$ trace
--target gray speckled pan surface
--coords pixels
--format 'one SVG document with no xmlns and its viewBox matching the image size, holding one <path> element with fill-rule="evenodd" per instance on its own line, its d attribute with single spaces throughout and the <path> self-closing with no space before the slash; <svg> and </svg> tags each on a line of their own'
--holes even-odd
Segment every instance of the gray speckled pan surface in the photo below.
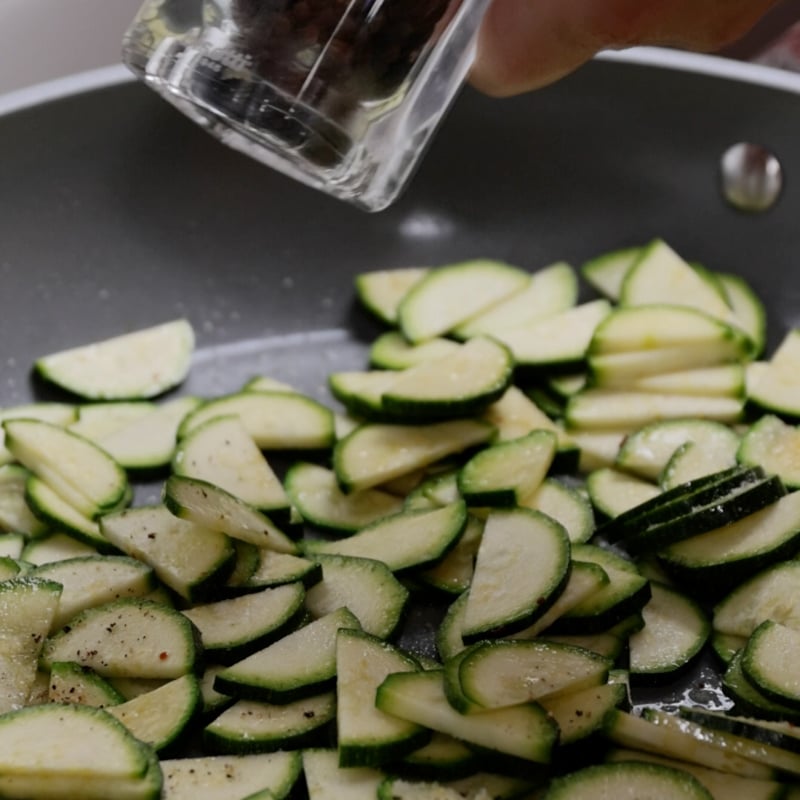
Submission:
<svg viewBox="0 0 800 800">
<path fill-rule="evenodd" d="M 268 374 L 320 395 L 330 370 L 364 365 L 364 344 L 376 329 L 353 305 L 352 276 L 366 269 L 444 262 L 486 254 L 534 269 L 561 258 L 576 264 L 605 250 L 662 236 L 687 257 L 748 278 L 768 304 L 773 344 L 800 315 L 800 185 L 794 179 L 800 172 L 800 93 L 695 71 L 662 67 L 646 61 L 599 60 L 553 88 L 513 100 L 491 100 L 466 90 L 456 105 L 407 194 L 393 209 L 372 217 L 296 184 L 220 146 L 141 85 L 123 81 L 0 115 L 0 408 L 45 395 L 30 382 L 29 365 L 41 354 L 186 314 L 198 333 L 198 355 L 185 390 L 210 395 L 232 390 L 253 374 Z M 725 205 L 718 190 L 718 160 L 725 147 L 741 139 L 759 142 L 777 151 L 788 177 L 784 197 L 770 213 L 747 217 Z"/>
</svg>

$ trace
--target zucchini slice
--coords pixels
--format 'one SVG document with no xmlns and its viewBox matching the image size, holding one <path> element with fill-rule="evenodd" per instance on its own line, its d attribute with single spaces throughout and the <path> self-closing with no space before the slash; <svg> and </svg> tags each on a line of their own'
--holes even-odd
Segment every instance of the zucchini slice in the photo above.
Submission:
<svg viewBox="0 0 800 800">
<path fill-rule="evenodd" d="M 348 609 L 342 608 L 301 627 L 217 674 L 214 685 L 217 691 L 239 698 L 259 700 L 270 703 L 282 704 L 320 693 L 331 688 L 336 679 L 337 661 L 337 633 L 340 628 L 358 628 L 358 621 Z"/>
<path fill-rule="evenodd" d="M 418 344 L 410 344 L 399 331 L 393 330 L 385 333 L 374 340 L 370 348 L 369 361 L 371 367 L 378 370 L 402 370 L 453 354 L 459 350 L 459 344 L 453 340 L 438 337 Z"/>
<path fill-rule="evenodd" d="M 51 423 L 66 428 L 72 425 L 78 418 L 78 406 L 69 403 L 47 402 L 33 402 L 0 410 L 0 423 L 6 420 L 23 418 L 28 419 L 33 419 Z M 0 425 L 0 465 L 4 465 L 14 461 L 14 456 L 5 446 L 5 433 L 1 424 Z"/>
<path fill-rule="evenodd" d="M 686 771 L 676 768 L 634 761 L 602 764 L 586 767 L 554 780 L 543 795 L 541 800 L 616 800 L 621 797 L 662 798 L 672 800 L 712 800 L 712 796 L 699 780 Z"/>
<path fill-rule="evenodd" d="M 0 582 L 0 608 L 14 610 L 0 615 L 0 698 L 0 715 L 26 705 L 36 678 L 37 664 L 44 641 L 51 627 L 57 611 L 61 587 L 58 583 L 41 579 L 24 577 L 11 579 Z"/>
<path fill-rule="evenodd" d="M 22 552 L 21 559 L 24 563 L 36 565 L 40 565 L 70 558 L 91 555 L 98 555 L 97 549 L 67 534 L 57 532 L 48 534 L 28 540 L 25 545 Z"/>
<path fill-rule="evenodd" d="M 789 489 L 800 489 L 800 429 L 786 423 L 775 415 L 765 415 L 755 422 L 743 436 L 738 451 L 738 460 L 744 464 L 761 467 L 768 474 L 777 475 Z"/>
<path fill-rule="evenodd" d="M 214 656 L 217 661 L 231 663 L 243 658 L 275 641 L 294 628 L 302 614 L 304 594 L 303 586 L 297 583 L 264 590 L 234 598 L 192 607 L 183 611 L 184 616 L 199 630 L 204 649 Z"/>
<path fill-rule="evenodd" d="M 334 719 L 336 710 L 335 694 L 330 692 L 279 705 L 275 705 L 249 700 L 240 700 L 224 711 L 204 729 L 203 736 L 205 745 L 211 752 L 235 754 L 239 755 L 297 749 L 319 743 L 324 727 Z"/>
<path fill-rule="evenodd" d="M 601 731 L 607 715 L 627 702 L 627 687 L 622 683 L 604 683 L 599 685 L 542 699 L 541 704 L 558 725 L 559 731 L 559 745 L 563 747 L 576 744 Z"/>
<path fill-rule="evenodd" d="M 484 506 L 505 507 L 522 505 L 522 501 L 538 489 L 552 465 L 557 450 L 557 439 L 553 431 L 537 430 L 521 438 L 496 444 L 481 451 L 470 459 L 458 473 L 458 490 L 469 506 Z"/>
<path fill-rule="evenodd" d="M 443 558 L 431 566 L 415 572 L 415 577 L 427 584 L 444 592 L 452 594 L 460 594 L 468 589 L 474 573 L 474 564 L 484 527 L 484 521 L 475 516 L 469 515 L 463 532 L 456 543 Z"/>
<path fill-rule="evenodd" d="M 107 681 L 100 676 L 91 669 L 72 662 L 56 662 L 51 665 L 48 684 L 48 701 L 55 703 L 74 703 L 101 708 L 120 704 L 125 702 L 125 697 Z"/>
<path fill-rule="evenodd" d="M 401 498 L 379 489 L 371 489 L 345 494 L 339 486 L 334 472 L 321 466 L 306 462 L 297 462 L 286 473 L 285 486 L 292 503 L 306 522 L 320 529 L 343 533 L 352 533 L 386 516 L 400 511 L 404 502 Z"/>
<path fill-rule="evenodd" d="M 213 418 L 194 429 L 179 441 L 173 460 L 172 467 L 174 475 L 199 480 L 220 488 L 253 507 L 269 513 L 288 511 L 289 503 L 281 482 L 246 429 L 236 416 Z"/>
<path fill-rule="evenodd" d="M 467 512 L 465 504 L 460 501 L 444 507 L 419 511 L 404 511 L 373 523 L 349 538 L 331 541 L 310 540 L 305 543 L 305 551 L 312 559 L 316 553 L 335 554 L 383 561 L 393 572 L 436 562 L 453 547 L 466 526 Z"/>
<path fill-rule="evenodd" d="M 309 800 L 340 800 L 344 798 L 351 800 L 376 800 L 378 787 L 384 777 L 383 773 L 376 769 L 365 767 L 357 767 L 343 768 L 339 766 L 339 758 L 337 749 L 307 748 L 302 752 L 302 763 Z"/>
<path fill-rule="evenodd" d="M 86 517 L 95 519 L 105 513 L 116 510 L 130 499 L 127 475 L 111 456 L 90 441 L 53 424 L 30 419 L 15 419 L 4 422 L 7 446 L 17 460 L 46 483 L 67 503 Z"/>
<path fill-rule="evenodd" d="M 158 603 L 136 598 L 127 598 L 88 609 L 75 617 L 63 628 L 45 642 L 41 656 L 41 664 L 48 669 L 55 661 L 73 661 L 91 668 L 104 677 L 129 677 L 173 679 L 193 671 L 201 649 L 196 630 L 182 614 Z"/>
<path fill-rule="evenodd" d="M 559 522 L 566 531 L 571 543 L 581 543 L 589 540 L 595 531 L 595 521 L 591 504 L 585 494 L 561 481 L 554 478 L 546 478 L 535 491 L 523 498 L 519 504 L 522 507 L 541 512 Z"/>
<path fill-rule="evenodd" d="M 616 249 L 612 251 L 606 252 L 583 263 L 580 268 L 580 274 L 594 289 L 607 298 L 615 302 L 619 300 L 625 276 L 633 265 L 637 261 L 642 250 L 642 246 L 631 246 Z"/>
<path fill-rule="evenodd" d="M 43 534 L 47 528 L 47 524 L 37 518 L 31 510 L 26 498 L 26 486 L 31 473 L 19 464 L 1 464 L 0 469 L 0 530 L 14 532 L 28 536 L 37 536 Z"/>
<path fill-rule="evenodd" d="M 472 702 L 483 708 L 501 708 L 555 697 L 605 683 L 612 662 L 584 649 L 543 641 L 490 641 L 477 643 L 460 655 L 457 677 L 461 692 Z"/>
<path fill-rule="evenodd" d="M 377 486 L 485 442 L 494 435 L 495 429 L 490 424 L 477 420 L 456 420 L 418 425 L 366 424 L 356 429 L 335 445 L 333 456 L 334 469 L 341 486 L 347 493 Z"/>
<path fill-rule="evenodd" d="M 477 337 L 468 341 L 452 353 L 393 374 L 394 378 L 382 393 L 380 400 L 381 407 L 393 418 L 417 421 L 448 419 L 477 414 L 503 394 L 509 385 L 513 374 L 514 362 L 508 349 L 497 341 L 486 337 Z"/>
<path fill-rule="evenodd" d="M 300 775 L 302 764 L 302 754 L 298 751 L 236 756 L 211 756 L 161 760 L 164 784 L 164 800 L 217 800 L 221 797 L 247 798 L 253 800 L 281 800 L 289 796 Z"/>
<path fill-rule="evenodd" d="M 136 420 L 153 412 L 157 407 L 154 402 L 145 400 L 135 400 L 133 401 L 115 401 L 87 403 L 77 406 L 77 419 L 66 427 L 73 432 L 98 444 L 101 439 L 126 426 Z"/>
<path fill-rule="evenodd" d="M 795 706 L 777 701 L 768 697 L 756 687 L 745 675 L 742 666 L 743 647 L 733 654 L 722 677 L 722 685 L 726 692 L 734 701 L 735 707 L 739 713 L 745 713 L 763 720 L 780 721 L 795 725 L 800 725 L 800 713 Z"/>
<path fill-rule="evenodd" d="M 570 542 L 564 528 L 553 519 L 535 511 L 517 509 L 492 512 L 487 519 L 477 557 L 474 576 L 469 591 L 462 634 L 465 641 L 474 641 L 490 634 L 510 633 L 524 629 L 545 613 L 558 596 L 568 580 L 570 563 Z"/>
<path fill-rule="evenodd" d="M 164 502 L 166 507 L 174 516 L 194 525 L 245 542 L 282 553 L 295 554 L 299 550 L 294 542 L 264 515 L 246 501 L 221 487 L 203 480 L 172 474 L 166 481 L 164 489 Z"/>
<path fill-rule="evenodd" d="M 800 364 L 800 329 L 793 329 L 788 332 L 767 363 L 756 362 L 749 365 L 747 376 L 747 391 L 749 401 L 762 410 L 793 419 L 800 417 L 800 404 L 797 399 L 800 382 L 798 371 Z"/>
<path fill-rule="evenodd" d="M 734 314 L 738 326 L 745 331 L 753 342 L 753 357 L 758 357 L 764 349 L 766 338 L 766 314 L 763 304 L 749 285 L 741 276 L 717 272 L 716 276 L 722 285 Z"/>
<path fill-rule="evenodd" d="M 52 621 L 52 629 L 61 627 L 77 614 L 90 607 L 104 604 L 125 597 L 144 597 L 156 588 L 155 576 L 151 568 L 139 560 L 122 556 L 106 556 L 94 555 L 69 559 L 38 566 L 30 572 L 30 576 L 52 581 L 62 586 L 57 612 Z"/>
<path fill-rule="evenodd" d="M 343 767 L 374 767 L 394 761 L 415 751 L 430 739 L 430 731 L 419 725 L 387 714 L 375 706 L 375 692 L 388 675 L 419 670 L 419 665 L 415 660 L 397 648 L 383 641 L 357 630 L 339 629 L 336 642 L 337 700 L 337 734 L 339 765 Z"/>
<path fill-rule="evenodd" d="M 35 369 L 46 380 L 84 398 L 99 400 L 152 398 L 180 384 L 188 374 L 196 338 L 188 320 L 178 319 L 152 327 L 42 357 L 35 362 Z"/>
<path fill-rule="evenodd" d="M 648 481 L 614 468 L 606 467 L 591 471 L 586 480 L 586 488 L 594 508 L 606 519 L 613 519 L 661 495 L 659 487 Z"/>
<path fill-rule="evenodd" d="M 753 631 L 742 653 L 741 667 L 745 676 L 757 690 L 774 701 L 800 709 L 800 682 L 797 676 L 796 664 L 800 653 L 800 632 L 772 620 L 765 620 Z"/>
<path fill-rule="evenodd" d="M 383 639 L 389 638 L 398 626 L 409 598 L 409 591 L 393 574 L 383 562 L 370 559 L 319 553 L 312 556 L 322 567 L 323 579 L 307 591 L 305 606 L 313 616 L 319 618 L 343 606 L 348 608 L 357 618 L 364 632 Z"/>
<path fill-rule="evenodd" d="M 629 668 L 631 677 L 640 680 L 672 677 L 691 663 L 704 647 L 710 632 L 710 623 L 699 605 L 683 593 L 657 582 L 651 582 L 651 598 L 641 611 L 645 624 L 641 630 L 632 634 L 629 641 Z"/>
<path fill-rule="evenodd" d="M 464 715 L 452 708 L 445 695 L 443 673 L 439 669 L 420 672 L 402 672 L 389 675 L 378 688 L 375 701 L 378 708 L 387 713 L 449 735 L 487 751 L 509 755 L 529 762 L 548 763 L 558 736 L 556 724 L 538 704 L 525 704 L 513 707 L 485 711 L 479 714 Z"/>
<path fill-rule="evenodd" d="M 355 280 L 355 286 L 356 294 L 362 305 L 372 313 L 380 320 L 391 325 L 396 324 L 398 307 L 403 299 L 413 286 L 417 285 L 430 271 L 427 267 L 406 267 L 386 270 L 376 270 L 359 274 Z"/>
<path fill-rule="evenodd" d="M 486 260 L 475 260 L 445 266 L 432 270 L 409 290 L 399 305 L 397 311 L 397 322 L 404 336 L 412 343 L 417 343 L 446 333 L 525 287 L 530 279 L 529 274 L 522 270 L 501 262 Z"/>
<path fill-rule="evenodd" d="M 187 674 L 166 683 L 162 686 L 123 703 L 107 707 L 108 713 L 119 721 L 139 740 L 150 746 L 157 751 L 162 751 L 175 744 L 188 728 L 200 707 L 201 694 L 197 678 L 193 675 Z"/>
<path fill-rule="evenodd" d="M 161 581 L 185 600 L 194 602 L 208 595 L 232 567 L 235 553 L 231 540 L 223 533 L 177 518 L 162 505 L 143 506 L 104 516 L 101 520 L 101 529 L 104 536 L 124 553 L 150 566 Z"/>
<path fill-rule="evenodd" d="M 179 428 L 178 436 L 181 440 L 213 419 L 219 417 L 236 417 L 260 450 L 315 450 L 330 447 L 334 440 L 333 414 L 330 410 L 318 402 L 297 392 L 275 391 L 245 391 L 208 401 L 187 416 Z"/>
<path fill-rule="evenodd" d="M 578 282 L 575 270 L 565 262 L 558 262 L 534 272 L 526 286 L 484 312 L 473 317 L 453 331 L 454 336 L 461 339 L 467 339 L 481 335 L 495 336 L 505 330 L 524 326 L 536 319 L 556 314 L 574 306 L 578 297 Z"/>
<path fill-rule="evenodd" d="M 64 800 L 78 796 L 84 800 L 157 800 L 161 797 L 162 775 L 153 751 L 130 734 L 125 727 L 104 710 L 81 705 L 43 704 L 20 709 L 4 715 L 0 721 L 0 794 L 6 797 L 29 798 L 40 800 Z"/>
</svg>

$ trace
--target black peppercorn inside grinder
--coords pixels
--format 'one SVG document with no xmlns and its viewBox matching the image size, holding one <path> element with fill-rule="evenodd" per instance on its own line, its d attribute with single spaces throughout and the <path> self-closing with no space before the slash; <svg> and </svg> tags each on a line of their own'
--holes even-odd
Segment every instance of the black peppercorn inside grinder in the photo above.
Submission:
<svg viewBox="0 0 800 800">
<path fill-rule="evenodd" d="M 125 35 L 122 59 L 137 76 L 221 141 L 308 184 L 373 212 L 384 208 L 399 195 L 462 82 L 471 61 L 474 35 L 489 0 L 147 0 Z"/>
</svg>

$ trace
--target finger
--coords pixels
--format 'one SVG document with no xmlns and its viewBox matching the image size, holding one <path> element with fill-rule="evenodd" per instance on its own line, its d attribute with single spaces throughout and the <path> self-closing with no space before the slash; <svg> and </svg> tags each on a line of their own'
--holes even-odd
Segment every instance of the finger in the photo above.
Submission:
<svg viewBox="0 0 800 800">
<path fill-rule="evenodd" d="M 493 0 L 479 33 L 477 57 L 471 77 L 472 83 L 481 90 L 497 96 L 516 94 L 548 84 L 573 71 L 603 49 L 618 49 L 637 44 L 666 45 L 701 51 L 715 50 L 743 35 L 777 0 L 591 0 Z"/>
</svg>

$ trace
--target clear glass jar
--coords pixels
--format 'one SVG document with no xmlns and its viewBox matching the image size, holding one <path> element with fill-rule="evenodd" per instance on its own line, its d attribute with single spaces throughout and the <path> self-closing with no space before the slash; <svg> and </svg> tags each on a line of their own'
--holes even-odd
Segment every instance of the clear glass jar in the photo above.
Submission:
<svg viewBox="0 0 800 800">
<path fill-rule="evenodd" d="M 373 212 L 387 207 L 402 191 L 436 128 L 463 81 L 471 61 L 475 33 L 489 0 L 147 0 L 124 36 L 123 59 L 130 69 L 160 94 L 226 144 L 305 183 Z"/>
</svg>

